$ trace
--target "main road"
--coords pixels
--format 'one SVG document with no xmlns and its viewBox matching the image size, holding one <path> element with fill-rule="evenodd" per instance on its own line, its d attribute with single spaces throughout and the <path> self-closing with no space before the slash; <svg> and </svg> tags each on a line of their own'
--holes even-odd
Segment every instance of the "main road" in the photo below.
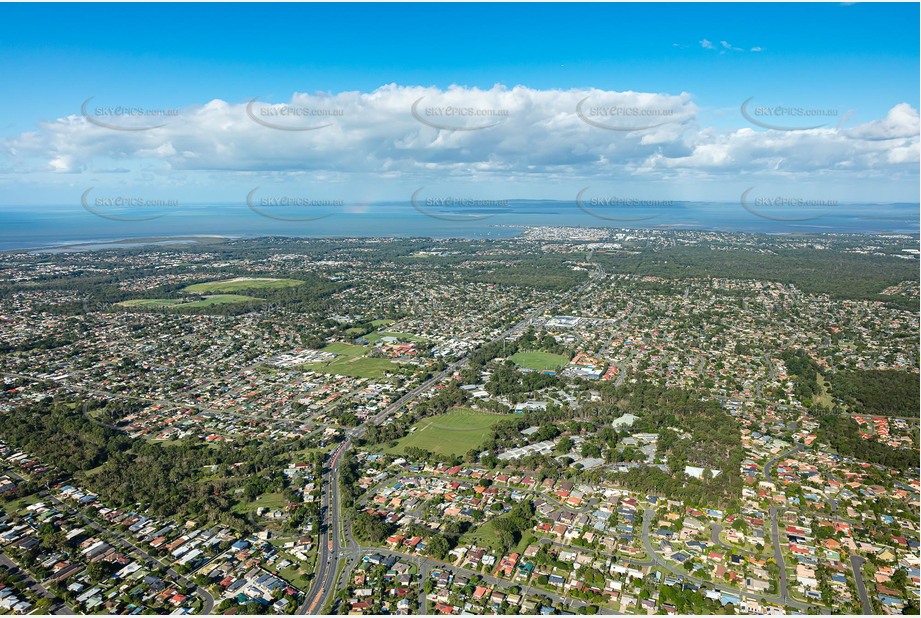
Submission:
<svg viewBox="0 0 921 618">
<path fill-rule="evenodd" d="M 321 513 L 326 513 L 320 528 L 316 575 L 302 605 L 299 609 L 298 614 L 320 613 L 330 595 L 335 592 L 335 579 L 338 561 L 336 559 L 339 552 L 339 524 L 341 520 L 339 510 L 338 468 L 342 455 L 351 444 L 348 438 L 332 452 L 328 469 L 324 471 L 321 505 Z"/>
</svg>

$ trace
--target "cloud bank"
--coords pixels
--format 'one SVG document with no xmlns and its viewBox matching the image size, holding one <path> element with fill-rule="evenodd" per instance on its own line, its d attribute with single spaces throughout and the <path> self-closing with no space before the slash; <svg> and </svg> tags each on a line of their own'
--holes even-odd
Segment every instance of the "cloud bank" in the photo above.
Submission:
<svg viewBox="0 0 921 618">
<path fill-rule="evenodd" d="M 847 129 L 830 124 L 818 129 L 790 131 L 764 130 L 739 117 L 737 129 L 701 126 L 698 107 L 690 93 L 615 92 L 595 89 L 545 90 L 497 85 L 489 90 L 456 86 L 446 89 L 390 84 L 369 92 L 343 92 L 335 94 L 295 94 L 285 103 L 213 100 L 189 106 L 168 115 L 115 107 L 94 99 L 82 112 L 39 125 L 38 129 L 2 141 L 4 174 L 102 175 L 144 171 L 170 175 L 185 172 L 359 174 L 400 177 L 526 178 L 536 176 L 579 179 L 639 178 L 652 180 L 746 174 L 789 178 L 844 175 L 871 178 L 916 176 L 919 160 L 919 113 L 906 102 L 893 106 L 886 117 Z"/>
</svg>

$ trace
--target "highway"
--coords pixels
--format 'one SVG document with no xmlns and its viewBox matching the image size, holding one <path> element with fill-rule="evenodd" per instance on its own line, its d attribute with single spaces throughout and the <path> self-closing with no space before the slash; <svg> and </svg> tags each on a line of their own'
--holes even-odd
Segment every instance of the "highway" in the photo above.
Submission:
<svg viewBox="0 0 921 618">
<path fill-rule="evenodd" d="M 297 614 L 309 614 L 320 613 L 326 601 L 335 591 L 335 579 L 338 561 L 337 557 L 339 550 L 339 523 L 341 519 L 339 513 L 338 467 L 343 453 L 350 445 L 350 440 L 342 441 L 331 454 L 329 465 L 324 472 L 323 487 L 321 501 L 321 514 L 326 513 L 320 530 L 317 559 L 317 570 L 316 575 L 302 605 Z"/>
</svg>

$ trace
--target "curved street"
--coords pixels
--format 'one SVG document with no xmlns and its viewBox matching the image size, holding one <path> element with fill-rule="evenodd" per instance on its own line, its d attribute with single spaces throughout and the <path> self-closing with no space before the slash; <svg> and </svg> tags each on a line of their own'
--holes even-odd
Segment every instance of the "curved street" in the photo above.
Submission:
<svg viewBox="0 0 921 618">
<path fill-rule="evenodd" d="M 806 611 L 812 606 L 790 599 L 786 602 L 782 602 L 783 593 L 779 596 L 744 591 L 716 582 L 708 581 L 688 574 L 676 568 L 663 558 L 659 554 L 652 544 L 649 535 L 649 528 L 656 511 L 649 508 L 644 511 L 644 516 L 642 532 L 642 540 L 646 551 L 656 565 L 670 572 L 674 575 L 693 582 L 700 586 L 707 586 L 722 591 L 737 595 L 743 598 L 749 598 L 767 602 L 778 605 L 784 605 L 797 608 L 801 611 Z M 783 573 L 782 563 L 780 563 L 781 573 Z M 782 591 L 786 590 L 784 585 Z"/>
</svg>

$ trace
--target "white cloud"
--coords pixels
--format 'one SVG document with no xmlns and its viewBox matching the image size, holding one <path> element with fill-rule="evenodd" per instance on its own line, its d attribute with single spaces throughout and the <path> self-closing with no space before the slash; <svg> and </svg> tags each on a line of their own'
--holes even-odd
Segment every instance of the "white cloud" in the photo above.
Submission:
<svg viewBox="0 0 921 618">
<path fill-rule="evenodd" d="M 744 51 L 742 48 L 736 47 L 732 45 L 728 42 L 724 40 L 723 39 L 720 43 L 723 49 L 729 51 Z"/>
<path fill-rule="evenodd" d="M 87 174 L 94 178 L 127 171 L 158 175 L 165 182 L 179 182 L 183 174 L 205 171 L 218 179 L 229 174 L 306 174 L 316 178 L 346 178 L 351 174 L 403 179 L 430 178 L 482 180 L 528 178 L 667 178 L 676 171 L 702 175 L 750 173 L 800 176 L 839 174 L 882 176 L 917 174 L 919 143 L 919 112 L 906 103 L 894 106 L 884 118 L 849 129 L 827 128 L 805 131 L 718 130 L 700 125 L 692 95 L 591 89 L 545 90 L 497 85 L 487 90 L 455 86 L 445 89 L 389 84 L 371 92 L 348 91 L 329 95 L 297 93 L 284 105 L 227 101 L 213 100 L 184 108 L 178 116 L 156 120 L 165 127 L 143 131 L 118 131 L 97 126 L 80 114 L 62 118 L 0 143 L 7 155 L 0 162 L 7 173 L 20 175 L 32 173 Z M 329 126 L 309 131 L 276 130 L 251 119 L 249 114 L 266 123 L 287 128 Z M 471 129 L 452 131 L 430 125 Z"/>
<path fill-rule="evenodd" d="M 738 47 L 725 40 L 721 40 L 718 46 L 706 38 L 698 42 L 703 49 L 714 50 L 719 50 L 721 55 L 727 52 L 742 52 L 746 51 L 744 48 Z M 763 48 L 759 46 L 754 46 L 747 51 L 755 52 L 759 52 L 763 51 Z"/>
<path fill-rule="evenodd" d="M 815 174 L 832 175 L 841 172 L 854 176 L 873 177 L 916 175 L 919 158 L 918 112 L 906 103 L 892 107 L 885 120 L 871 122 L 846 131 L 828 128 L 799 131 L 761 131 L 745 128 L 725 133 L 705 131 L 688 139 L 692 145 L 690 154 L 680 157 L 651 157 L 649 168 L 698 170 L 702 172 L 771 173 L 788 177 L 798 175 L 805 179 Z"/>
<path fill-rule="evenodd" d="M 902 103 L 889 110 L 885 119 L 870 122 L 847 131 L 849 136 L 856 139 L 873 140 L 895 140 L 902 139 L 913 140 L 917 144 L 917 137 L 921 131 L 921 122 L 919 122 L 919 112 L 906 103 Z"/>
</svg>

